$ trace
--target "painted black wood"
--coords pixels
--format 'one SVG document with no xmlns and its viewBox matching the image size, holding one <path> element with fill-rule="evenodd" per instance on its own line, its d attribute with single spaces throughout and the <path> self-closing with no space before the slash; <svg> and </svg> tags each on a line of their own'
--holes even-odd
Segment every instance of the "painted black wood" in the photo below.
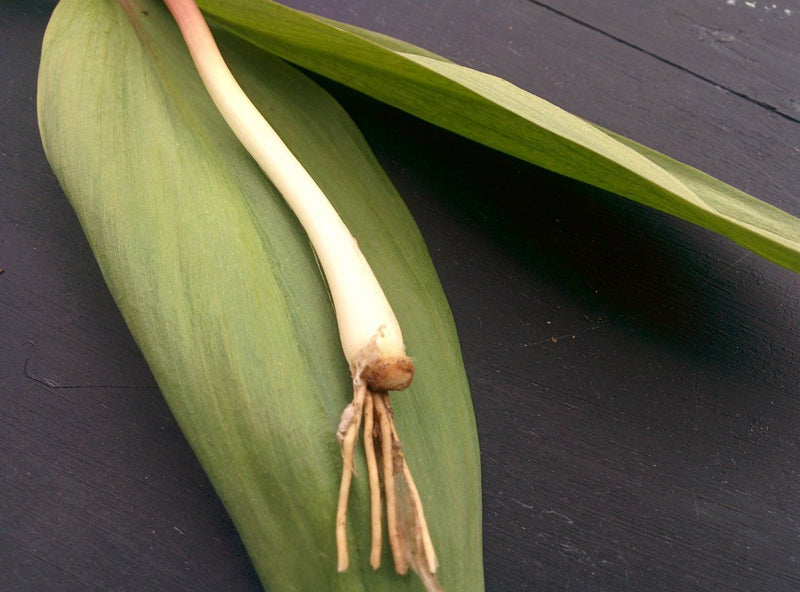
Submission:
<svg viewBox="0 0 800 592">
<path fill-rule="evenodd" d="M 483 466 L 486 583 L 488 590 L 741 590 L 792 591 L 800 589 L 800 314 L 800 279 L 717 236 L 624 200 L 538 171 L 327 83 L 356 119 L 411 208 L 428 242 L 458 324 L 478 420 Z M 117 312 L 69 206 L 44 160 L 35 128 L 35 77 L 42 32 L 54 2 L 5 0 L 0 7 L 0 336 L 0 590 L 259 590 L 258 582 L 230 522 L 184 440 Z M 468 65 L 501 75 L 581 116 L 655 147 L 798 215 L 800 7 L 794 2 L 567 0 L 562 2 L 293 0 L 293 5 L 405 38 Z"/>
</svg>

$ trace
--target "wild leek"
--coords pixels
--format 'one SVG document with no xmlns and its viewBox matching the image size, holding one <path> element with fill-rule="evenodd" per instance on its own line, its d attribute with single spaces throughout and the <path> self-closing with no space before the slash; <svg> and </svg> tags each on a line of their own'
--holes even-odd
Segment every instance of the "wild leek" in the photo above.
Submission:
<svg viewBox="0 0 800 592">
<path fill-rule="evenodd" d="M 231 129 L 285 199 L 306 231 L 323 270 L 335 308 L 341 344 L 350 368 L 354 396 L 342 414 L 337 433 L 342 452 L 343 464 L 336 521 L 336 535 L 339 571 L 347 570 L 349 563 L 346 535 L 347 506 L 354 465 L 354 451 L 363 418 L 365 450 L 370 488 L 372 533 L 370 563 L 376 570 L 380 564 L 381 540 L 381 480 L 385 497 L 388 536 L 396 571 L 404 575 L 410 567 L 418 573 L 429 590 L 441 590 L 435 575 L 438 564 L 418 491 L 404 457 L 394 421 L 388 391 L 405 389 L 413 381 L 414 365 L 406 354 L 400 326 L 380 285 L 352 235 L 317 184 L 245 94 L 225 64 L 209 28 L 193 0 L 166 0 L 166 4 L 179 27 L 202 80 L 217 108 Z"/>
</svg>

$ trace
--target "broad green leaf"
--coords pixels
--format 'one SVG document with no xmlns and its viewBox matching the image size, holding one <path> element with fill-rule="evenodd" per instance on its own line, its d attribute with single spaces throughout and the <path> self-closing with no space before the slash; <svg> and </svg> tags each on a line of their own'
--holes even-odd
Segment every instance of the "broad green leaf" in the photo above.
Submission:
<svg viewBox="0 0 800 592">
<path fill-rule="evenodd" d="M 197 3 L 211 16 L 235 34 L 275 54 L 452 131 L 545 168 L 601 188 L 681 218 L 724 235 L 755 252 L 794 271 L 800 272 L 800 220 L 721 182 L 636 143 L 606 131 L 496 77 L 461 66 L 397 40 L 281 6 L 269 0 L 201 0 Z"/>
<path fill-rule="evenodd" d="M 45 152 L 78 216 L 113 295 L 179 423 L 233 519 L 267 590 L 422 590 L 417 578 L 395 576 L 386 548 L 381 569 L 374 573 L 369 564 L 368 494 L 363 463 L 359 466 L 350 503 L 350 571 L 337 575 L 334 527 L 341 458 L 335 435 L 341 411 L 352 397 L 349 372 L 340 349 L 332 306 L 308 241 L 289 209 L 226 126 L 208 98 L 169 14 L 156 0 L 63 0 L 55 11 L 45 37 L 39 81 L 39 119 Z M 409 214 L 347 115 L 322 89 L 284 63 L 239 40 L 221 35 L 223 50 L 241 84 L 329 196 L 357 238 L 395 308 L 419 371 L 411 388 L 393 397 L 399 431 L 422 497 L 441 563 L 440 578 L 446 590 L 482 590 L 480 477 L 476 430 L 453 322 L 425 246 Z"/>
</svg>

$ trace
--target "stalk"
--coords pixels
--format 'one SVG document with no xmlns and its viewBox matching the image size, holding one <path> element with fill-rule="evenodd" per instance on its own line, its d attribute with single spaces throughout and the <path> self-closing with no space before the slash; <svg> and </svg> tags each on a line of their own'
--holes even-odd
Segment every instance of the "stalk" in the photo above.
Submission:
<svg viewBox="0 0 800 592">
<path fill-rule="evenodd" d="M 407 356 L 400 326 L 378 281 L 352 235 L 321 189 L 245 94 L 224 62 L 211 32 L 194 0 L 164 0 L 179 28 L 202 80 L 217 108 L 231 129 L 285 199 L 305 230 L 318 257 L 333 300 L 342 348 L 350 368 L 354 394 L 352 402 L 344 409 L 337 431 L 343 459 L 342 474 L 336 520 L 336 535 L 339 571 L 345 571 L 349 564 L 346 530 L 348 497 L 353 474 L 354 452 L 360 426 L 364 417 L 372 528 L 370 563 L 375 570 L 380 566 L 381 534 L 381 481 L 385 497 L 389 540 L 397 573 L 405 573 L 409 566 L 417 572 L 428 590 L 441 590 L 435 575 L 438 564 L 424 516 L 420 497 L 404 459 L 387 391 L 405 389 L 413 379 L 414 365 Z"/>
</svg>

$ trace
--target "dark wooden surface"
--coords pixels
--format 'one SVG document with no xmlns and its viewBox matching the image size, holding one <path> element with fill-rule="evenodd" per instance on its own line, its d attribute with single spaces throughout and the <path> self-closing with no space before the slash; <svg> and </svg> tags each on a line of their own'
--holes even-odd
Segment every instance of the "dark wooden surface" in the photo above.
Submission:
<svg viewBox="0 0 800 592">
<path fill-rule="evenodd" d="M 472 388 L 482 448 L 486 584 L 490 590 L 793 591 L 800 589 L 800 278 L 714 235 L 615 197 L 557 178 L 459 139 L 330 84 L 358 122 L 419 221 L 453 308 Z M 251 591 L 260 589 L 241 543 L 175 423 L 112 302 L 76 220 L 42 154 L 36 129 L 35 88 L 39 46 L 53 1 L 5 0 L 0 4 L 0 389 L 0 591 L 170 590 Z M 569 110 L 696 166 L 800 216 L 800 3 L 733 0 L 562 0 L 536 1 L 292 0 L 292 5 L 401 37 L 462 63 L 501 75 Z"/>
</svg>

